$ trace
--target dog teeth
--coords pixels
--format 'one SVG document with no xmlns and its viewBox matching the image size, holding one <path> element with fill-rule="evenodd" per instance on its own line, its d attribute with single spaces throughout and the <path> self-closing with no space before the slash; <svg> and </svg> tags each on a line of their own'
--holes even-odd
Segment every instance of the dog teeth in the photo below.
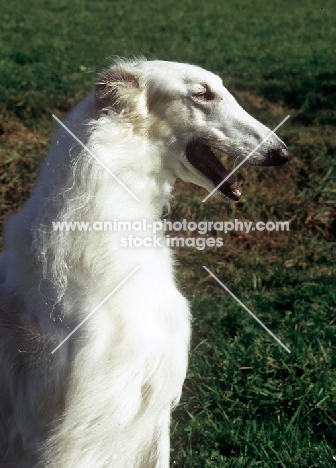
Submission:
<svg viewBox="0 0 336 468">
<path fill-rule="evenodd" d="M 237 188 L 238 189 L 233 190 L 233 192 L 236 196 L 240 197 L 242 192 L 241 191 L 241 190 Z"/>
<path fill-rule="evenodd" d="M 224 156 L 226 155 L 226 153 L 213 147 L 210 147 L 211 151 L 220 159 Z"/>
<path fill-rule="evenodd" d="M 237 182 L 237 181 L 230 185 L 230 188 L 234 194 L 238 197 L 240 197 L 242 192 L 241 189 L 241 182 Z"/>
</svg>

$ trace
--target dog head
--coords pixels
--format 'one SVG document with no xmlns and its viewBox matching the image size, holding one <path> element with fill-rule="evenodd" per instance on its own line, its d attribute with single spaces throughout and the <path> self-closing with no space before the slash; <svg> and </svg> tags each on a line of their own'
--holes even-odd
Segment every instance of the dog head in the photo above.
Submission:
<svg viewBox="0 0 336 468">
<path fill-rule="evenodd" d="M 165 159 L 165 165 L 172 170 L 175 176 L 204 187 L 210 192 L 230 174 L 215 155 L 214 149 L 240 161 L 250 155 L 245 164 L 263 166 L 281 166 L 289 160 L 290 154 L 285 144 L 269 129 L 244 111 L 234 98 L 223 85 L 221 79 L 214 74 L 194 65 L 161 61 L 142 61 L 120 62 L 100 75 L 95 87 L 95 102 L 98 109 L 120 114 L 129 119 L 154 142 L 158 144 Z M 234 177 L 230 176 L 218 190 L 217 195 L 226 200 L 239 201 L 241 190 Z"/>
</svg>

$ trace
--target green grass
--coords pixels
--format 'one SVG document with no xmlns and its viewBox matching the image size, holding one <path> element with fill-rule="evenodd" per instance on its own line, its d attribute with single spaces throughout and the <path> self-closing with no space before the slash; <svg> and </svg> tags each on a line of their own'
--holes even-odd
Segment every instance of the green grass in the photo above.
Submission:
<svg viewBox="0 0 336 468">
<path fill-rule="evenodd" d="M 224 205 L 212 199 L 202 204 L 203 190 L 179 182 L 171 208 L 170 219 L 217 220 L 292 220 L 289 232 L 238 233 L 226 234 L 223 248 L 200 251 L 188 247 L 177 251 L 179 281 L 193 308 L 193 335 L 189 368 L 181 403 L 172 416 L 172 465 L 180 468 L 269 467 L 330 468 L 334 467 L 336 416 L 335 225 L 335 98 L 336 94 L 334 50 L 336 31 L 334 2 L 291 2 L 287 0 L 275 2 L 239 0 L 235 2 L 193 0 L 156 2 L 134 1 L 20 1 L 1 2 L 0 57 L 0 219 L 1 223 L 28 198 L 50 138 L 57 127 L 50 117 L 51 112 L 63 115 L 90 90 L 95 74 L 109 63 L 107 57 L 114 54 L 127 57 L 142 54 L 146 57 L 196 63 L 217 73 L 243 106 L 258 119 L 273 129 L 289 112 L 292 118 L 277 132 L 289 145 L 295 158 L 283 168 L 244 168 L 238 171 L 244 185 L 242 201 L 236 205 Z M 291 349 L 290 356 L 205 272 L 201 265 L 206 265 L 220 279 Z"/>
<path fill-rule="evenodd" d="M 275 2 L 239 0 L 235 2 L 213 1 L 204 2 L 189 0 L 179 3 L 173 0 L 163 2 L 129 1 L 104 1 L 86 2 L 82 0 L 65 1 L 31 0 L 23 3 L 15 0 L 2 4 L 2 22 L 0 64 L 2 104 L 22 116 L 40 115 L 54 107 L 59 109 L 71 107 L 82 92 L 90 86 L 95 71 L 106 64 L 106 57 L 112 54 L 129 56 L 143 54 L 149 57 L 195 62 L 220 74 L 227 80 L 233 76 L 236 84 L 245 89 L 252 89 L 271 99 L 282 100 L 290 107 L 301 109 L 301 117 L 307 121 L 317 120 L 334 121 L 335 93 L 334 57 L 332 44 L 336 42 L 336 24 L 334 20 L 334 3 L 329 0 L 320 5 L 311 0 L 294 4 L 289 0 Z"/>
<path fill-rule="evenodd" d="M 264 466 L 295 467 L 309 467 L 332 466 L 330 446 L 333 442 L 333 423 L 331 415 L 335 407 L 334 395 L 336 388 L 332 373 L 332 341 L 335 335 L 335 322 L 330 327 L 330 318 L 335 297 L 328 297 L 332 288 L 332 280 L 321 285 L 317 284 L 304 285 L 300 282 L 283 286 L 290 279 L 288 272 L 278 271 L 278 285 L 266 286 L 251 291 L 251 287 L 233 288 L 235 292 L 292 351 L 290 357 L 226 294 L 209 278 L 206 282 L 209 288 L 206 294 L 196 294 L 193 298 L 196 319 L 189 372 L 181 404 L 175 415 L 173 443 L 177 466 L 236 467 Z"/>
</svg>

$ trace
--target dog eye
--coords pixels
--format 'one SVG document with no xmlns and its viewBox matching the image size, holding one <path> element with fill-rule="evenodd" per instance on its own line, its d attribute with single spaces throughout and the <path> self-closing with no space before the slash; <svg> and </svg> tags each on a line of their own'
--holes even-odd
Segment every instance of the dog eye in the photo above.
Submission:
<svg viewBox="0 0 336 468">
<path fill-rule="evenodd" d="M 215 99 L 215 93 L 207 89 L 206 90 L 193 94 L 193 96 L 204 101 L 211 101 Z"/>
</svg>

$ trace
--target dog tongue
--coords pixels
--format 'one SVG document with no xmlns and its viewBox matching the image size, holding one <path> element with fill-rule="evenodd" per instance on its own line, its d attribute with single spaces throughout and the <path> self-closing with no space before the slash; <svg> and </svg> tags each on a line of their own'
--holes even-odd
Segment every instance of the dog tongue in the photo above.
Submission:
<svg viewBox="0 0 336 468">
<path fill-rule="evenodd" d="M 203 158 L 205 155 L 205 161 L 209 168 L 211 167 L 219 177 L 223 180 L 229 175 L 229 173 L 218 159 L 213 152 L 209 147 L 204 147 L 204 146 L 198 149 L 202 152 Z M 232 174 L 225 182 L 225 184 L 232 185 L 232 184 L 236 184 L 236 180 L 234 176 Z"/>
</svg>

